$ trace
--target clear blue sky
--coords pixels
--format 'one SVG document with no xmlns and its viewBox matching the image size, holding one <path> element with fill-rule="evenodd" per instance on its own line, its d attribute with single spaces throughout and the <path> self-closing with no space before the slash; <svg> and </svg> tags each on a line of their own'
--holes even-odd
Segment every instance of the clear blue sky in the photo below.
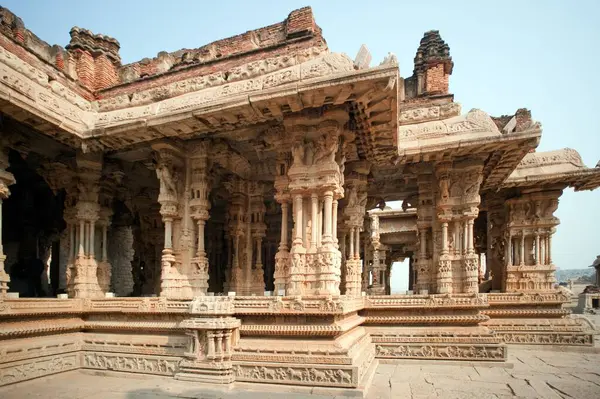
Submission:
<svg viewBox="0 0 600 399">
<path fill-rule="evenodd" d="M 311 1 L 240 1 L 214 2 L 204 1 L 110 0 L 94 1 L 72 0 L 4 0 L 2 4 L 21 17 L 28 28 L 50 44 L 68 45 L 70 27 L 78 26 L 119 39 L 123 63 L 155 56 L 158 52 L 198 47 L 209 42 L 281 21 L 294 9 L 310 4 L 332 52 L 346 52 L 353 59 L 361 44 L 366 44 L 372 52 L 374 66 L 389 52 L 395 53 L 399 59 L 401 76 L 408 77 L 412 72 L 414 56 L 423 32 L 437 28 L 450 47 L 455 66 L 449 85 L 456 101 L 462 103 L 464 113 L 472 108 L 479 108 L 493 115 L 513 113 L 519 107 L 531 108 L 534 119 L 542 122 L 544 130 L 539 151 L 570 147 L 578 150 L 587 166 L 594 167 L 600 158 L 600 130 L 598 126 L 600 75 L 596 70 L 600 64 L 600 1 L 461 1 Z M 590 265 L 600 251 L 600 191 L 575 193 L 569 190 L 561 198 L 558 212 L 561 222 L 553 243 L 553 259 L 559 268 L 581 268 Z"/>
</svg>

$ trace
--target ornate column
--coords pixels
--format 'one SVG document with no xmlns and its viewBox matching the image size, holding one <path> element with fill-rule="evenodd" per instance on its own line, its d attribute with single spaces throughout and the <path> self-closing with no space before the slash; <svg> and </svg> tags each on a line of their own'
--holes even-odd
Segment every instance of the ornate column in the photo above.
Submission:
<svg viewBox="0 0 600 399">
<path fill-rule="evenodd" d="M 555 268 L 551 260 L 551 234 L 560 221 L 553 215 L 558 206 L 558 199 L 563 191 L 559 189 L 524 189 L 519 195 L 507 200 L 506 205 L 508 215 L 507 227 L 509 236 L 517 239 L 519 251 L 515 255 L 514 264 L 507 260 L 506 292 L 514 292 L 549 291 L 554 289 L 555 277 Z M 534 248 L 535 262 L 527 262 L 525 258 L 526 248 L 526 243 L 530 243 Z"/>
<path fill-rule="evenodd" d="M 479 260 L 474 251 L 473 223 L 479 212 L 478 208 L 481 201 L 479 191 L 482 180 L 483 160 L 475 158 L 474 159 L 451 162 L 441 162 L 435 165 L 436 176 L 438 181 L 438 190 L 436 198 L 437 222 L 441 229 L 441 237 L 442 247 L 438 257 L 437 288 L 438 293 L 478 293 L 478 278 Z M 448 223 L 461 224 L 463 229 L 461 244 L 462 251 L 449 252 L 447 243 L 448 239 Z"/>
<path fill-rule="evenodd" d="M 101 244 L 102 251 L 100 260 L 98 263 L 98 280 L 101 290 L 105 293 L 110 291 L 110 287 L 112 272 L 112 266 L 109 262 L 107 249 L 108 243 L 108 227 L 110 224 L 110 219 L 112 215 L 112 209 L 106 206 L 100 208 L 98 225 L 101 227 L 102 234 L 101 239 L 102 246 Z M 129 281 L 124 281 L 125 276 L 121 275 L 119 279 L 115 279 L 119 282 L 119 290 L 124 297 L 123 292 L 128 290 L 121 289 L 121 285 L 129 284 Z M 129 268 L 129 273 L 130 277 L 129 280 L 131 280 L 131 265 L 123 264 L 119 266 L 124 266 Z M 95 240 L 92 237 L 92 242 Z"/>
<path fill-rule="evenodd" d="M 92 246 L 94 236 L 92 227 L 99 220 L 100 214 L 99 194 L 102 165 L 102 154 L 85 154 L 78 153 L 76 158 L 77 168 L 77 194 L 74 212 L 75 223 L 79 224 L 79 247 L 77 255 L 67 273 L 67 293 L 72 297 L 88 298 L 101 297 L 103 293 L 98 280 L 98 264 Z"/>
<path fill-rule="evenodd" d="M 205 247 L 205 229 L 206 223 L 210 216 L 209 213 L 211 206 L 209 199 L 210 187 L 208 176 L 208 158 L 209 146 L 206 141 L 196 143 L 190 155 L 191 180 L 189 194 L 190 216 L 195 223 L 197 230 L 197 241 L 195 245 L 195 250 L 191 259 L 191 269 L 189 275 L 190 286 L 194 297 L 199 296 L 206 295 L 208 289 L 209 271 L 209 263 Z"/>
<path fill-rule="evenodd" d="M 161 282 L 160 295 L 169 298 L 192 298 L 192 293 L 188 281 L 186 281 L 182 253 L 175 248 L 173 240 L 174 224 L 181 219 L 180 206 L 182 202 L 182 184 L 185 180 L 183 165 L 180 151 L 176 147 L 163 143 L 152 145 L 157 159 L 156 171 L 160 186 L 158 201 L 160 205 L 160 212 L 164 226 L 164 242 L 161 259 Z"/>
<path fill-rule="evenodd" d="M 228 290 L 241 294 L 247 294 L 251 277 L 251 258 L 248 257 L 248 253 L 252 249 L 247 247 L 249 242 L 251 246 L 250 228 L 248 202 L 248 184 L 245 180 L 235 177 L 223 183 L 231 195 L 227 210 L 228 214 L 227 225 L 228 233 L 232 240 L 233 246 L 228 285 Z"/>
<path fill-rule="evenodd" d="M 348 118 L 348 114 L 342 111 L 334 110 L 321 119 L 284 120 L 288 136 L 293 140 L 292 151 L 293 162 L 286 174 L 289 180 L 289 192 L 295 202 L 294 221 L 296 236 L 290 252 L 292 261 L 290 267 L 288 290 L 288 295 L 339 295 L 339 289 L 341 270 L 341 254 L 335 244 L 333 234 L 333 201 L 344 197 L 343 182 L 343 167 L 345 160 L 338 154 L 343 134 L 342 127 Z M 313 195 L 323 199 L 323 232 L 320 245 L 318 245 L 319 230 L 317 226 L 317 250 L 312 252 L 310 243 L 303 243 L 301 232 L 307 221 L 312 214 L 311 203 Z M 317 220 L 319 206 L 317 204 Z"/>
<path fill-rule="evenodd" d="M 419 250 L 416 262 L 414 266 L 416 271 L 415 292 L 420 294 L 425 293 L 433 293 L 433 285 L 434 281 L 433 272 L 433 253 L 434 247 L 433 243 L 429 238 L 432 234 L 433 222 L 436 216 L 434 209 L 435 193 L 436 186 L 432 169 L 430 165 L 422 164 L 417 167 L 417 180 L 418 190 L 417 213 L 417 225 L 419 233 L 418 239 L 419 243 Z"/>
<path fill-rule="evenodd" d="M 265 221 L 266 207 L 264 201 L 264 192 L 265 188 L 263 184 L 259 182 L 251 182 L 249 187 L 250 203 L 251 225 L 252 251 L 255 262 L 252 266 L 252 270 L 250 294 L 255 294 L 261 296 L 264 294 L 265 288 L 264 269 L 262 259 L 262 242 L 266 234 L 267 227 Z"/>
<path fill-rule="evenodd" d="M 8 154 L 8 148 L 2 146 L 0 142 L 0 297 L 5 295 L 8 290 L 8 284 L 10 281 L 10 276 L 5 270 L 5 264 L 6 256 L 3 251 L 2 238 L 2 202 L 9 197 L 10 193 L 9 186 L 15 183 L 15 178 L 10 172 L 5 171 L 9 167 Z"/>
<path fill-rule="evenodd" d="M 350 240 L 350 253 L 345 265 L 345 275 L 346 295 L 355 296 L 360 296 L 362 292 L 363 266 L 360 257 L 360 233 L 363 228 L 366 212 L 366 207 L 368 198 L 367 193 L 367 176 L 370 171 L 370 163 L 362 162 L 356 162 L 348 163 L 346 168 L 345 183 L 345 192 L 347 193 L 346 204 L 343 210 L 346 226 L 351 231 Z M 368 215 L 371 219 L 370 226 L 371 233 L 369 246 L 377 247 L 379 240 L 379 220 L 376 214 L 372 213 Z M 368 279 L 368 263 L 365 258 L 364 266 L 366 270 L 364 278 Z"/>
</svg>

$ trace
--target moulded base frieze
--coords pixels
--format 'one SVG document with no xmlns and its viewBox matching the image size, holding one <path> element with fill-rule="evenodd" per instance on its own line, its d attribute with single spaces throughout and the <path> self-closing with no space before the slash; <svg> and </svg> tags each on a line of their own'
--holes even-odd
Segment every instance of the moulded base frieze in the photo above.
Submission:
<svg viewBox="0 0 600 399">
<path fill-rule="evenodd" d="M 42 357 L 7 363 L 0 365 L 0 386 L 14 383 L 72 370 L 78 369 L 80 364 L 78 353 L 71 353 Z"/>
<path fill-rule="evenodd" d="M 232 384 L 235 380 L 235 378 L 232 364 L 230 361 L 220 362 L 202 362 L 184 359 L 180 362 L 178 371 L 175 375 L 175 379 L 189 381 L 218 384 Z"/>
<path fill-rule="evenodd" d="M 507 348 L 494 333 L 483 327 L 370 327 L 368 329 L 371 335 L 375 348 L 376 357 L 380 359 L 420 359 L 483 361 L 502 362 L 507 360 Z"/>
<path fill-rule="evenodd" d="M 502 341 L 508 344 L 534 345 L 589 346 L 593 346 L 595 330 L 593 325 L 585 317 L 566 317 L 554 319 L 521 319 L 517 318 L 511 319 L 492 319 L 485 323 Z"/>
<path fill-rule="evenodd" d="M 370 337 L 362 327 L 357 327 L 338 336 L 327 339 L 311 340 L 304 338 L 281 338 L 274 341 L 269 335 L 261 338 L 242 338 L 235 350 L 233 357 L 234 369 L 236 381 L 331 387 L 354 388 L 364 385 L 364 379 L 367 378 L 375 357 L 374 349 Z"/>
<path fill-rule="evenodd" d="M 80 353 L 82 368 L 140 373 L 169 376 L 174 376 L 177 371 L 181 357 L 176 357 L 156 356 L 135 354 L 117 353 L 105 353 L 85 352 Z"/>
<path fill-rule="evenodd" d="M 236 381 L 269 383 L 299 385 L 318 386 L 329 386 L 353 388 L 358 387 L 358 367 L 354 366 L 328 366 L 315 364 L 264 363 L 258 364 L 254 363 L 238 362 L 234 367 Z"/>
</svg>

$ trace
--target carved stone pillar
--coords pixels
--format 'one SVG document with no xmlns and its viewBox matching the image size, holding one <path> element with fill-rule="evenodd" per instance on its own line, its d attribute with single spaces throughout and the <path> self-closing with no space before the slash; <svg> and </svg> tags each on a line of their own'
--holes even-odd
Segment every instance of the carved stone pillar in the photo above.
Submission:
<svg viewBox="0 0 600 399">
<path fill-rule="evenodd" d="M 9 186 L 15 183 L 14 176 L 5 170 L 9 167 L 8 156 L 8 149 L 3 147 L 1 142 L 0 144 L 0 296 L 4 296 L 8 290 L 8 284 L 10 280 L 9 274 L 5 270 L 5 264 L 6 256 L 3 249 L 2 242 L 2 202 L 9 197 L 10 193 L 8 186 Z"/>
<path fill-rule="evenodd" d="M 252 268 L 251 283 L 249 290 L 249 294 L 263 295 L 265 290 L 264 268 L 262 258 L 262 244 L 263 240 L 266 236 L 267 227 L 265 221 L 266 207 L 264 201 L 264 184 L 257 182 L 252 182 L 249 189 L 250 199 L 250 210 L 251 236 L 252 240 L 251 249 L 251 259 L 255 259 Z"/>
<path fill-rule="evenodd" d="M 240 294 L 248 294 L 249 289 L 252 269 L 251 249 L 251 241 L 250 218 L 248 204 L 248 182 L 239 178 L 234 178 L 224 183 L 231 196 L 228 206 L 227 226 L 228 234 L 232 241 L 231 260 L 229 267 L 229 280 L 227 286 L 229 291 L 233 291 Z"/>
<path fill-rule="evenodd" d="M 184 173 L 183 162 L 179 150 L 171 145 L 161 143 L 153 146 L 158 159 L 156 169 L 157 176 L 160 184 L 160 189 L 158 199 L 160 206 L 160 212 L 164 226 L 164 242 L 161 259 L 161 284 L 160 295 L 169 298 L 192 298 L 192 291 L 185 275 L 183 260 L 183 255 L 174 244 L 174 225 L 181 220 L 180 204 L 182 200 Z"/>
<path fill-rule="evenodd" d="M 521 191 L 520 195 L 505 201 L 508 218 L 506 223 L 507 237 L 514 237 L 518 250 L 513 263 L 510 258 L 505 261 L 506 277 L 505 288 L 507 292 L 514 292 L 549 291 L 553 289 L 556 281 L 555 274 L 555 267 L 551 261 L 551 237 L 560 220 L 553 215 L 558 206 L 558 199 L 562 193 L 562 189 L 530 189 Z M 527 248 L 533 248 L 534 257 L 527 256 Z"/>
<path fill-rule="evenodd" d="M 208 289 L 209 271 L 209 263 L 205 247 L 205 229 L 206 223 L 209 218 L 209 213 L 211 205 L 209 200 L 210 188 L 208 177 L 208 157 L 209 147 L 207 142 L 200 142 L 196 146 L 191 156 L 191 182 L 189 194 L 190 215 L 194 222 L 197 228 L 197 241 L 195 246 L 195 250 L 191 259 L 191 269 L 189 275 L 190 286 L 194 297 L 202 295 L 206 295 Z"/>
<path fill-rule="evenodd" d="M 435 217 L 434 206 L 434 195 L 435 186 L 432 171 L 428 165 L 423 165 L 419 168 L 417 177 L 418 191 L 417 218 L 419 250 L 415 266 L 416 272 L 416 285 L 415 289 L 417 293 L 432 293 L 434 288 L 433 256 L 434 248 L 432 229 Z"/>
<path fill-rule="evenodd" d="M 478 257 L 474 251 L 474 244 L 473 223 L 479 212 L 478 207 L 481 201 L 479 191 L 482 179 L 483 161 L 479 159 L 472 159 L 467 161 L 447 162 L 441 162 L 435 165 L 435 173 L 438 185 L 436 199 L 436 226 L 440 227 L 441 241 L 441 249 L 437 257 L 437 293 L 478 293 Z M 461 245 L 455 242 L 454 245 L 463 251 L 449 251 L 448 244 L 448 230 L 453 223 L 455 232 L 462 230 L 462 236 Z M 436 249 L 434 244 L 434 259 Z"/>
<path fill-rule="evenodd" d="M 365 162 L 354 162 L 347 165 L 345 178 L 346 204 L 343 210 L 346 227 L 350 232 L 350 252 L 348 258 L 345 263 L 345 276 L 346 295 L 351 296 L 360 296 L 362 291 L 362 274 L 363 263 L 360 258 L 360 234 L 363 228 L 366 213 L 367 195 L 367 176 L 370 171 L 370 165 Z M 378 224 L 378 216 L 371 214 L 371 224 L 370 228 L 371 232 L 371 244 L 376 246 L 379 241 Z M 375 240 L 373 234 L 377 234 Z"/>
<path fill-rule="evenodd" d="M 294 202 L 294 222 L 295 236 L 290 253 L 291 259 L 287 291 L 287 295 L 340 295 L 341 254 L 335 243 L 333 209 L 335 200 L 340 200 L 344 196 L 343 183 L 343 156 L 339 156 L 340 144 L 343 140 L 342 126 L 347 121 L 348 115 L 342 111 L 334 111 L 324 120 L 302 119 L 301 121 L 292 119 L 285 120 L 287 133 L 294 139 L 292 150 L 293 162 L 287 172 L 289 192 Z M 317 229 L 316 247 L 313 251 L 310 242 L 306 243 L 302 233 L 310 219 Z M 319 200 L 323 203 L 322 229 L 323 233 L 319 241 L 319 233 Z M 317 205 L 315 218 L 313 216 L 313 204 L 315 200 Z"/>
<path fill-rule="evenodd" d="M 100 297 L 104 294 L 98 280 L 98 263 L 92 243 L 94 239 L 94 227 L 100 216 L 99 192 L 100 188 L 99 182 L 101 177 L 102 165 L 102 155 L 89 155 L 77 154 L 77 201 L 74 207 L 74 214 L 75 224 L 79 226 L 79 232 L 78 251 L 73 263 L 67 273 L 67 291 L 70 297 L 89 298 Z"/>
<path fill-rule="evenodd" d="M 110 224 L 110 219 L 112 215 L 112 209 L 106 206 L 100 208 L 98 224 L 101 229 L 101 251 L 100 258 L 98 262 L 98 269 L 97 273 L 98 277 L 98 282 L 103 293 L 109 292 L 110 290 L 112 272 L 112 265 L 109 261 L 107 250 L 108 242 L 108 228 Z M 123 276 L 119 280 L 118 278 L 119 284 L 128 284 L 127 279 Z M 122 267 L 128 267 L 130 276 L 131 274 L 131 264 L 122 263 Z M 120 289 L 121 293 L 125 292 L 125 289 Z M 95 241 L 95 239 L 91 237 L 91 241 Z M 95 244 L 92 244 L 92 248 L 96 245 Z"/>
</svg>

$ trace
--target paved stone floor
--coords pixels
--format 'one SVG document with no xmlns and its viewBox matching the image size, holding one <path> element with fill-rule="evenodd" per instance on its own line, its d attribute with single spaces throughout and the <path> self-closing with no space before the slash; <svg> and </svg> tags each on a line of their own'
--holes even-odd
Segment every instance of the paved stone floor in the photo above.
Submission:
<svg viewBox="0 0 600 399">
<path fill-rule="evenodd" d="M 574 398 L 591 399 L 600 398 L 600 352 L 592 350 L 576 352 L 569 351 L 527 350 L 510 347 L 509 364 L 495 367 L 454 363 L 447 366 L 439 363 L 407 362 L 400 364 L 380 364 L 373 379 L 373 383 L 367 393 L 368 399 L 387 398 L 471 398 L 475 399 L 494 398 Z M 245 398 L 252 399 L 283 398 L 287 399 L 306 398 L 342 397 L 344 392 L 329 392 L 315 388 L 311 391 L 298 392 L 294 389 L 286 391 L 281 387 L 248 385 L 229 391 L 216 391 L 201 385 L 159 377 L 127 375 L 116 373 L 99 375 L 85 371 L 75 371 L 30 381 L 6 387 L 0 389 L 0 398 L 5 399 L 39 398 L 50 399 L 84 398 L 89 399 L 109 398 L 113 399 L 218 398 Z"/>
</svg>

